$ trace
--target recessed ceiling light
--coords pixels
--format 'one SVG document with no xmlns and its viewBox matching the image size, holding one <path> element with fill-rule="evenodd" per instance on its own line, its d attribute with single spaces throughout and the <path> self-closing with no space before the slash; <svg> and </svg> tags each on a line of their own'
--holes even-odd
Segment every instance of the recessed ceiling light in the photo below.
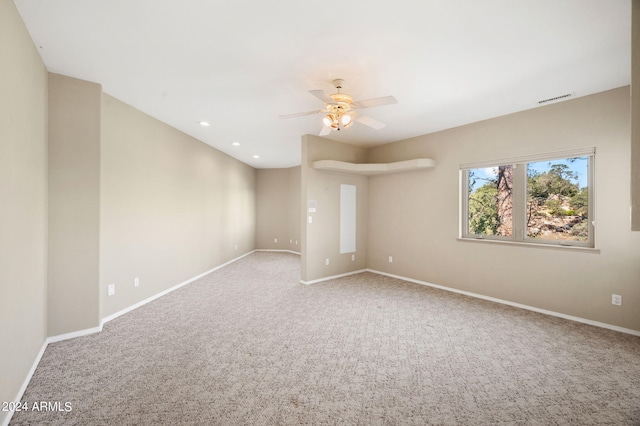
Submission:
<svg viewBox="0 0 640 426">
<path fill-rule="evenodd" d="M 204 127 L 209 127 L 210 125 L 210 123 L 205 121 L 200 121 L 199 124 Z"/>
<path fill-rule="evenodd" d="M 240 143 L 238 142 L 233 142 L 232 145 L 235 146 L 240 146 Z"/>
<path fill-rule="evenodd" d="M 253 155 L 253 158 L 257 159 L 261 157 L 258 155 Z"/>
</svg>

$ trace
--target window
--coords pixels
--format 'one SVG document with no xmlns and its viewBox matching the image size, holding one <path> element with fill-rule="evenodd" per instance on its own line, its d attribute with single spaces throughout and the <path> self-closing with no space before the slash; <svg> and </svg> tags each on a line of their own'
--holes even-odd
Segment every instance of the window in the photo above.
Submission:
<svg viewBox="0 0 640 426">
<path fill-rule="evenodd" d="M 462 183 L 462 213 L 461 234 L 463 238 L 484 239 L 570 246 L 594 247 L 593 170 L 595 149 L 589 149 L 492 162 L 461 165 Z"/>
</svg>

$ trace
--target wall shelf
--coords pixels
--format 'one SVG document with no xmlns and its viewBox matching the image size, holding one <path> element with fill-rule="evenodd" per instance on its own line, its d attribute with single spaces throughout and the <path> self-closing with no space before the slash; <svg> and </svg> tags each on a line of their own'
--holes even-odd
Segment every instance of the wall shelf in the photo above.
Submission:
<svg viewBox="0 0 640 426">
<path fill-rule="evenodd" d="M 313 168 L 317 170 L 341 172 L 364 175 L 377 175 L 426 169 L 435 167 L 435 160 L 427 158 L 419 158 L 410 160 L 388 163 L 352 163 L 333 160 L 321 160 L 313 162 Z"/>
</svg>

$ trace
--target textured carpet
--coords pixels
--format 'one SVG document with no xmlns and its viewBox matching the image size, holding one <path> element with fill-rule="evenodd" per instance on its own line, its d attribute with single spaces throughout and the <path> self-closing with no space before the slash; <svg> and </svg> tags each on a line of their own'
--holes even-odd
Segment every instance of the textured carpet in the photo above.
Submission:
<svg viewBox="0 0 640 426">
<path fill-rule="evenodd" d="M 300 257 L 285 253 L 257 252 L 174 292 L 107 323 L 101 333 L 49 345 L 23 397 L 23 402 L 58 402 L 61 410 L 16 412 L 10 424 L 119 425 L 201 424 L 206 425 L 293 425 L 303 424 L 388 425 L 486 425 L 509 424 L 544 425 L 640 425 L 640 338 L 367 273 L 307 286 L 299 284 Z M 67 402 L 72 411 L 63 411 Z"/>
</svg>

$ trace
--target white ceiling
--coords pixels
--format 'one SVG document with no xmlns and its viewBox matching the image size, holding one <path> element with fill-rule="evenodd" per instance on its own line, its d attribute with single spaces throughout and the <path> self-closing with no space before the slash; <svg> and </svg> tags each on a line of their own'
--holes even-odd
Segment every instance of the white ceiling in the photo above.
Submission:
<svg viewBox="0 0 640 426">
<path fill-rule="evenodd" d="M 388 125 L 377 131 L 360 124 L 327 137 L 369 147 L 539 106 L 537 101 L 571 92 L 577 97 L 630 84 L 631 0 L 396 0 L 392 1 L 352 0 L 325 2 L 297 0 L 15 0 L 17 6 L 49 71 L 103 84 L 103 91 L 256 168 L 288 167 L 300 164 L 300 140 L 302 134 L 317 134 L 322 128 L 320 115 L 281 120 L 278 115 L 321 109 L 322 103 L 307 92 L 313 88 L 333 93 L 332 79 L 346 79 L 343 91 L 360 100 L 393 94 L 399 103 L 366 110 L 367 115 Z M 211 127 L 200 127 L 199 120 L 210 121 Z"/>
</svg>

